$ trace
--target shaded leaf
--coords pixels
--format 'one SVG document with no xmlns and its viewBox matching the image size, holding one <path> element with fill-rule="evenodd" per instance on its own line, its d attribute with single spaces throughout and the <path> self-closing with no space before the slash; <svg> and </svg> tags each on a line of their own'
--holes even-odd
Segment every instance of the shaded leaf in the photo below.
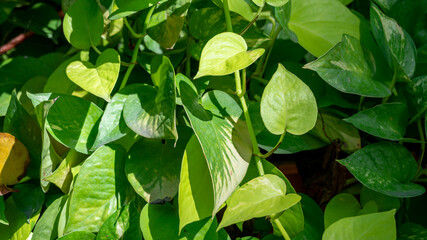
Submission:
<svg viewBox="0 0 427 240">
<path fill-rule="evenodd" d="M 0 196 L 0 224 L 7 225 L 9 225 L 9 223 L 5 215 L 5 208 L 4 197 L 2 196 Z"/>
<path fill-rule="evenodd" d="M 372 190 L 364 186 L 363 187 L 360 194 L 360 201 L 362 205 L 364 205 L 370 201 L 373 201 L 377 204 L 379 212 L 384 211 L 388 211 L 394 209 L 399 210 L 400 206 L 401 206 L 399 198 L 392 197 Z"/>
<path fill-rule="evenodd" d="M 413 197 L 423 194 L 425 191 L 424 187 L 410 182 L 415 177 L 417 170 L 417 164 L 413 156 L 406 148 L 399 144 L 390 142 L 381 142 L 368 145 L 345 159 L 337 161 L 346 167 L 362 184 L 371 189 L 390 196 L 399 197 Z"/>
<path fill-rule="evenodd" d="M 0 239 L 16 240 L 20 240 L 27 239 L 31 232 L 31 231 L 36 223 L 40 212 L 38 212 L 29 219 L 28 220 L 24 213 L 23 214 L 15 204 L 12 197 L 9 197 L 5 202 L 5 210 L 6 208 L 5 215 L 9 222 L 8 226 L 0 224 Z"/>
<path fill-rule="evenodd" d="M 304 214 L 304 230 L 292 239 L 299 240 L 320 240 L 324 231 L 324 220 L 323 211 L 317 204 L 313 199 L 304 194 L 299 194 L 302 198 L 300 202 L 302 206 Z"/>
<path fill-rule="evenodd" d="M 12 195 L 14 201 L 17 207 L 24 213 L 28 220 L 35 215 L 39 213 L 45 200 L 45 196 L 42 190 L 37 185 L 29 183 L 25 183 L 23 184 L 19 184 L 14 187 L 14 190 L 17 190 L 17 192 L 13 192 Z"/>
<path fill-rule="evenodd" d="M 405 223 L 399 227 L 398 230 L 398 240 L 402 240 L 419 239 L 427 239 L 427 229 L 424 227 L 414 223 Z"/>
<path fill-rule="evenodd" d="M 158 0 L 118 0 L 114 2 L 117 5 L 118 9 L 113 12 L 109 17 L 110 20 L 113 20 L 125 17 L 133 14 L 139 11 L 149 7 L 153 5 L 154 4 L 158 3 Z"/>
<path fill-rule="evenodd" d="M 349 35 L 344 35 L 342 41 L 338 43 L 329 51 L 315 61 L 308 63 L 304 67 L 315 71 L 329 84 L 333 87 L 343 92 L 361 95 L 371 97 L 385 97 L 390 95 L 391 93 L 388 87 L 382 83 L 373 79 L 374 75 L 368 65 L 363 54 L 362 46 L 360 44 L 359 40 Z"/>
<path fill-rule="evenodd" d="M 52 240 L 58 238 L 58 226 L 59 216 L 62 209 L 63 208 L 68 197 L 66 196 L 62 196 L 54 201 L 54 202 L 50 204 L 37 223 L 34 229 L 33 233 L 32 240 Z"/>
<path fill-rule="evenodd" d="M 375 136 L 390 140 L 398 140 L 403 138 L 406 130 L 408 114 L 407 108 L 405 104 L 400 103 L 396 102 L 397 103 L 388 103 L 379 105 L 360 112 L 344 120 L 352 124 L 361 130 Z"/>
</svg>

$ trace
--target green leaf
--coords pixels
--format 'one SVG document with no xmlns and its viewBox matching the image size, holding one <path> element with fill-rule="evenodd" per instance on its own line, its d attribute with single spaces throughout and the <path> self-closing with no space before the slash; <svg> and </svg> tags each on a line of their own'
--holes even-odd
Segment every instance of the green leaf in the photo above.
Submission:
<svg viewBox="0 0 427 240">
<path fill-rule="evenodd" d="M 290 1 L 288 0 L 266 0 L 266 3 L 271 6 L 276 7 L 280 7 L 284 5 Z M 261 7 L 261 6 L 257 4 L 257 5 Z"/>
<path fill-rule="evenodd" d="M 202 149 L 195 135 L 193 135 L 186 147 L 183 157 L 181 168 L 179 188 L 178 198 L 179 214 L 179 230 L 181 231 L 188 224 L 202 219 L 211 216 L 213 211 L 214 205 L 213 201 L 214 197 L 212 182 L 206 160 Z"/>
<path fill-rule="evenodd" d="M 242 0 L 228 0 L 228 3 L 229 11 L 234 12 L 242 16 L 243 17 L 248 21 L 250 21 L 254 18 L 255 14 L 252 10 L 250 4 L 248 4 L 248 1 Z M 213 0 L 214 3 L 221 8 L 223 8 L 223 0 Z"/>
<path fill-rule="evenodd" d="M 425 191 L 424 187 L 410 182 L 415 177 L 417 170 L 417 164 L 413 156 L 406 148 L 399 144 L 390 142 L 382 142 L 371 144 L 356 152 L 345 159 L 337 161 L 348 168 L 348 170 L 365 186 L 373 190 L 390 196 L 403 198 L 406 197 L 412 197 L 422 195 Z"/>
<path fill-rule="evenodd" d="M 229 32 L 225 32 L 217 35 L 208 41 L 202 51 L 199 67 L 199 70 L 194 79 L 209 75 L 218 76 L 226 75 L 245 68 L 253 63 L 264 53 L 264 49 L 256 49 L 251 51 L 247 51 L 247 46 L 244 38 L 237 34 Z"/>
<path fill-rule="evenodd" d="M 63 20 L 63 28 L 64 34 L 69 43 L 76 48 L 81 49 L 87 49 L 100 43 L 101 37 L 103 30 L 104 25 L 102 12 L 98 5 L 95 1 L 76 0 L 73 5 L 69 8 Z"/>
<path fill-rule="evenodd" d="M 126 153 L 124 149 L 117 145 L 105 145 L 93 153 L 83 164 L 76 180 L 69 204 L 69 216 L 67 224 L 65 228 L 65 233 L 69 233 L 75 231 L 84 231 L 97 232 L 106 219 L 118 209 L 122 202 L 125 198 L 128 185 L 124 171 L 124 158 Z"/>
<path fill-rule="evenodd" d="M 174 70 L 172 65 L 168 58 L 164 56 L 157 56 L 152 60 L 151 69 L 151 77 L 155 86 L 145 85 L 139 85 L 139 88 L 135 89 L 135 93 L 128 96 L 124 105 L 123 112 L 124 119 L 128 127 L 138 134 L 147 138 L 166 139 L 178 139 L 176 128 L 176 104 L 175 100 L 176 96 L 175 87 L 176 87 Z"/>
<path fill-rule="evenodd" d="M 322 140 L 327 144 L 331 144 L 331 140 L 339 139 L 341 144 L 341 149 L 348 153 L 353 153 L 361 148 L 361 140 L 358 129 L 352 125 L 329 113 L 321 112 L 318 117 L 318 119 L 314 128 L 310 133 Z"/>
<path fill-rule="evenodd" d="M 178 39 L 181 31 L 184 24 L 184 20 L 191 2 L 191 0 L 176 0 L 172 1 L 166 1 L 162 2 L 158 5 L 151 18 L 148 25 L 147 32 L 150 37 L 159 43 L 162 47 L 167 49 L 173 47 Z"/>
<path fill-rule="evenodd" d="M 360 194 L 360 201 L 362 205 L 366 205 L 369 201 L 373 201 L 377 204 L 379 212 L 384 211 L 388 211 L 392 209 L 394 209 L 399 210 L 400 206 L 401 206 L 399 197 L 397 198 L 389 196 L 383 194 L 372 190 L 364 186 L 363 187 Z"/>
<path fill-rule="evenodd" d="M 70 233 L 63 236 L 57 239 L 60 240 L 95 240 L 96 235 L 92 233 L 87 231 L 77 231 Z"/>
<path fill-rule="evenodd" d="M 274 153 L 275 154 L 290 154 L 308 150 L 312 150 L 320 148 L 328 144 L 323 141 L 309 133 L 301 135 L 293 135 L 287 132 L 284 137 L 282 142 Z M 280 138 L 280 136 L 272 134 L 266 130 L 257 135 L 258 146 L 264 150 L 269 151 L 274 148 Z"/>
<path fill-rule="evenodd" d="M 40 175 L 40 159 L 42 146 L 41 145 L 41 131 L 39 125 L 35 119 L 32 116 L 31 117 L 18 100 L 14 90 L 12 93 L 11 99 L 6 115 L 4 119 L 3 131 L 9 133 L 14 136 L 25 145 L 29 152 L 31 161 L 27 169 L 27 174 L 29 177 L 37 179 Z"/>
<path fill-rule="evenodd" d="M 301 198 L 298 194 L 286 194 L 286 184 L 280 177 L 271 174 L 267 174 L 254 179 L 253 179 L 245 184 L 233 193 L 228 202 L 227 207 L 222 220 L 218 227 L 218 229 L 240 222 L 242 222 L 254 218 L 267 216 L 279 213 L 291 207 L 299 202 Z"/>
<path fill-rule="evenodd" d="M 363 54 L 362 46 L 360 44 L 359 40 L 349 35 L 344 35 L 342 40 L 329 51 L 315 61 L 308 63 L 303 67 L 316 71 L 328 84 L 342 92 L 356 94 L 371 97 L 385 97 L 391 94 L 389 88 L 382 83 L 373 79 L 374 75 L 368 65 Z"/>
<path fill-rule="evenodd" d="M 214 195 L 213 199 L 214 205 L 213 210 L 210 214 L 214 215 L 225 201 L 232 193 L 243 179 L 250 161 L 252 153 L 252 149 L 246 124 L 241 118 L 243 114 L 242 110 L 238 104 L 234 99 L 224 92 L 214 90 L 204 95 L 201 100 L 201 105 L 198 101 L 198 93 L 194 86 L 189 79 L 182 75 L 178 75 L 177 78 L 178 87 L 184 107 L 193 129 L 201 145 L 208 167 L 212 181 Z"/>
<path fill-rule="evenodd" d="M 315 125 L 317 117 L 317 107 L 315 98 L 309 87 L 297 77 L 283 67 L 280 63 L 277 70 L 264 90 L 261 101 L 261 116 L 267 129 L 272 133 L 278 135 L 282 134 L 286 131 L 295 135 L 301 135 L 312 129 Z"/>
<path fill-rule="evenodd" d="M 4 197 L 2 196 L 0 196 L 0 224 L 7 225 L 9 225 L 9 223 L 5 215 L 5 208 Z"/>
<path fill-rule="evenodd" d="M 102 110 L 93 103 L 77 97 L 65 95 L 59 95 L 59 97 L 50 109 L 46 119 L 48 123 L 47 128 L 48 132 L 58 141 L 64 145 L 77 151 L 86 154 L 88 153 L 96 137 L 96 125 L 102 114 Z"/>
<path fill-rule="evenodd" d="M 299 233 L 304 230 L 304 220 L 303 211 L 301 207 L 301 203 L 298 203 L 285 211 L 278 219 L 287 232 L 291 237 L 295 236 Z M 286 184 L 286 194 L 292 194 L 296 193 L 295 189 L 294 189 L 289 181 L 282 172 L 278 169 L 270 162 L 262 158 L 262 163 L 264 170 L 266 174 L 273 174 L 280 177 Z M 259 173 L 255 161 L 251 161 L 244 179 L 241 184 L 243 184 L 259 176 Z M 271 221 L 274 229 L 274 234 L 278 236 L 282 236 L 277 226 L 274 221 Z"/>
<path fill-rule="evenodd" d="M 371 22 L 371 30 L 379 46 L 386 58 L 390 67 L 395 70 L 395 72 L 398 76 L 408 80 L 414 75 L 416 63 L 416 48 L 414 43 L 408 33 L 398 25 L 398 23 L 392 18 L 388 17 L 381 12 L 376 5 L 372 4 L 370 12 Z"/>
<path fill-rule="evenodd" d="M 31 231 L 36 223 L 40 213 L 40 211 L 35 214 L 28 220 L 24 213 L 20 211 L 18 207 L 15 204 L 12 197 L 9 197 L 5 202 L 5 210 L 6 208 L 5 215 L 9 222 L 8 226 L 0 224 L 0 239 L 17 240 L 21 240 L 26 239 L 30 236 Z"/>
<path fill-rule="evenodd" d="M 135 201 L 132 202 L 120 208 L 105 221 L 101 227 L 97 235 L 96 239 L 99 240 L 122 239 L 142 239 L 142 234 L 139 225 L 139 219 L 140 217 L 137 209 L 135 205 Z"/>
<path fill-rule="evenodd" d="M 291 3 L 291 7 L 290 18 L 288 24 L 289 29 L 293 31 L 297 35 L 299 44 L 312 54 L 317 57 L 322 55 L 339 42 L 340 42 L 343 34 L 347 34 L 359 39 L 359 19 L 347 8 L 343 4 L 336 0 L 326 0 L 322 1 L 312 0 L 293 0 Z"/>
<path fill-rule="evenodd" d="M 399 227 L 398 230 L 398 240 L 402 240 L 419 239 L 427 239 L 427 229 L 424 227 L 414 223 L 405 223 Z"/>
<path fill-rule="evenodd" d="M 300 240 L 317 239 L 321 239 L 322 235 L 324 231 L 324 220 L 323 211 L 313 199 L 304 194 L 299 194 L 302 198 L 300 202 L 302 206 L 304 214 L 304 231 L 299 234 L 291 239 Z"/>
<path fill-rule="evenodd" d="M 17 207 L 24 213 L 28 220 L 40 211 L 43 204 L 45 200 L 45 196 L 42 190 L 37 185 L 29 183 L 25 183 L 23 184 L 19 184 L 14 187 L 14 190 L 17 190 L 17 192 L 13 192 L 12 195 L 14 201 Z"/>
<path fill-rule="evenodd" d="M 86 157 L 86 155 L 84 155 L 78 152 L 73 149 L 71 149 L 67 154 L 65 158 L 55 170 L 53 173 L 45 177 L 44 180 L 48 181 L 54 184 L 59 188 L 60 188 L 62 192 L 66 194 L 69 193 L 71 183 L 73 179 L 73 175 L 71 169 L 76 166 L 80 164 Z"/>
<path fill-rule="evenodd" d="M 109 102 L 110 100 L 110 95 L 115 85 L 119 75 L 120 67 L 120 56 L 115 49 L 110 48 L 102 52 L 102 53 L 98 58 L 95 65 L 89 62 L 76 61 L 72 62 L 68 65 L 66 69 L 66 73 L 70 80 L 72 81 L 83 89 L 95 95 L 104 99 Z"/>
<path fill-rule="evenodd" d="M 179 218 L 171 204 L 167 203 L 163 205 L 153 204 L 146 204 L 141 213 L 140 222 L 140 226 L 143 233 L 144 239 L 149 240 L 177 239 L 182 240 L 207 239 L 217 239 L 217 234 L 215 231 L 216 225 L 216 219 L 210 219 L 208 218 L 201 221 L 190 224 L 182 231 L 181 235 L 179 235 L 178 226 Z"/>
<path fill-rule="evenodd" d="M 109 17 L 110 20 L 114 20 L 128 16 L 133 14 L 139 11 L 147 8 L 152 6 L 154 4 L 158 3 L 158 0 L 116 0 L 115 3 L 117 5 L 118 9 L 113 12 Z"/>
<path fill-rule="evenodd" d="M 385 240 L 396 239 L 396 230 L 394 214 L 395 214 L 395 209 L 387 212 L 375 213 L 359 216 L 344 218 L 336 222 L 329 227 L 324 233 L 322 239 L 327 240 L 332 239 L 341 240 L 339 239 L 352 240 L 362 240 L 368 239 Z"/>
<path fill-rule="evenodd" d="M 352 124 L 361 130 L 375 136 L 390 140 L 398 140 L 404 137 L 406 129 L 408 117 L 408 112 L 407 108 L 405 104 L 396 102 L 397 103 L 389 103 L 378 105 L 374 107 L 360 112 L 344 120 Z"/>
<path fill-rule="evenodd" d="M 169 201 L 175 196 L 178 191 L 180 168 L 184 151 L 188 141 L 192 134 L 191 129 L 182 127 L 180 132 L 180 136 L 176 144 L 174 140 L 168 140 L 164 142 L 157 140 L 146 139 L 144 138 L 135 143 L 130 150 L 128 159 L 126 160 L 125 169 L 128 179 L 135 191 L 149 203 L 159 203 Z"/>
<path fill-rule="evenodd" d="M 57 199 L 52 203 L 49 206 L 43 214 L 37 223 L 33 232 L 32 240 L 52 240 L 58 238 L 58 226 L 59 216 L 62 209 L 63 208 L 68 197 L 66 196 L 62 196 Z"/>
<path fill-rule="evenodd" d="M 107 105 L 101 119 L 98 129 L 98 134 L 91 150 L 95 150 L 101 146 L 110 142 L 112 142 L 125 136 L 132 131 L 127 127 L 127 126 L 122 115 L 124 105 L 129 94 L 136 93 L 139 85 L 132 84 L 127 86 L 114 95 L 110 102 Z"/>
<path fill-rule="evenodd" d="M 60 64 L 53 72 L 49 77 L 44 87 L 43 92 L 50 93 L 66 94 L 70 94 L 75 90 L 76 86 L 68 77 L 66 73 L 66 69 L 68 65 L 72 62 L 80 60 L 80 55 L 81 54 L 77 53 Z"/>
</svg>

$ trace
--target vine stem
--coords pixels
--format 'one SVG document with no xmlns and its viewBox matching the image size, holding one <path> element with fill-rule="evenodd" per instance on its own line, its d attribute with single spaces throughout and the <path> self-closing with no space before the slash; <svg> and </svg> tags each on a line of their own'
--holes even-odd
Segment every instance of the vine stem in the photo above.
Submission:
<svg viewBox="0 0 427 240">
<path fill-rule="evenodd" d="M 227 30 L 229 32 L 233 32 L 233 28 L 231 23 L 231 19 L 229 9 L 228 0 L 223 0 L 223 5 L 226 22 Z"/>
<path fill-rule="evenodd" d="M 256 22 L 258 18 L 261 13 L 264 6 L 261 7 L 260 6 L 256 14 L 249 24 L 241 31 L 239 35 L 241 35 L 241 36 L 245 34 L 248 29 Z"/>
<path fill-rule="evenodd" d="M 284 228 L 281 223 L 278 219 L 275 219 L 274 221 L 278 227 L 282 235 L 285 239 L 286 240 L 291 240 L 291 239 Z"/>
<path fill-rule="evenodd" d="M 397 72 L 398 71 L 394 70 L 392 82 L 391 83 L 389 89 L 392 91 L 395 85 L 397 78 Z M 383 104 L 387 102 L 391 95 L 389 96 L 388 96 L 382 99 L 382 102 Z"/>
<path fill-rule="evenodd" d="M 284 131 L 280 137 L 280 138 L 274 148 L 273 148 L 267 153 L 259 156 L 260 158 L 264 158 L 264 159 L 269 157 L 270 156 L 278 149 L 284 138 L 286 131 Z"/>
<path fill-rule="evenodd" d="M 133 54 L 131 61 L 132 65 L 129 66 L 126 72 L 122 82 L 120 86 L 119 90 L 123 89 L 126 85 L 129 77 L 132 71 L 136 64 L 139 48 L 139 47 L 142 42 L 143 38 L 139 38 L 137 41 L 137 42 L 134 49 Z"/>
<path fill-rule="evenodd" d="M 128 29 L 131 34 L 134 38 L 142 38 L 146 35 L 144 34 L 140 34 L 136 33 L 130 25 L 126 17 L 122 18 L 124 19 L 124 23 L 125 25 Z"/>
</svg>

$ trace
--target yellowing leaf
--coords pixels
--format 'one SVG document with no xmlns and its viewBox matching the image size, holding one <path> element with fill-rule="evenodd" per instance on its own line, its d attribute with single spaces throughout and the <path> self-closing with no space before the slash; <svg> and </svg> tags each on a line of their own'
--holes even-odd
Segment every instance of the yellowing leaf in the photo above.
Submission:
<svg viewBox="0 0 427 240">
<path fill-rule="evenodd" d="M 230 32 L 226 32 L 217 35 L 208 41 L 202 51 L 200 61 L 199 70 L 194 79 L 209 75 L 214 76 L 218 76 L 227 75 L 247 67 L 257 60 L 264 52 L 264 49 L 256 49 L 252 51 L 247 51 L 247 46 L 245 40 L 240 35 Z"/>
<path fill-rule="evenodd" d="M 13 185 L 18 183 L 21 178 L 25 175 L 27 167 L 30 161 L 29 154 L 27 148 L 17 139 L 9 133 L 0 133 L 0 185 Z"/>
</svg>

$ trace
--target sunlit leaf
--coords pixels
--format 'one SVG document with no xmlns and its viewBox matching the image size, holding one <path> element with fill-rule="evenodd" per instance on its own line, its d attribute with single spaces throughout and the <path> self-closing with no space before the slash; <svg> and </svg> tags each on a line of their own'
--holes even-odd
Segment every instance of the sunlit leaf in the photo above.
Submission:
<svg viewBox="0 0 427 240">
<path fill-rule="evenodd" d="M 37 223 L 34 229 L 33 233 L 32 240 L 52 240 L 58 238 L 58 227 L 59 215 L 66 201 L 67 196 L 62 196 L 49 205 L 49 206 L 43 214 Z"/>
<path fill-rule="evenodd" d="M 24 177 L 30 160 L 29 154 L 27 149 L 20 141 L 10 134 L 6 133 L 0 133 L 0 185 L 12 185 L 17 184 L 22 177 Z"/>
</svg>

